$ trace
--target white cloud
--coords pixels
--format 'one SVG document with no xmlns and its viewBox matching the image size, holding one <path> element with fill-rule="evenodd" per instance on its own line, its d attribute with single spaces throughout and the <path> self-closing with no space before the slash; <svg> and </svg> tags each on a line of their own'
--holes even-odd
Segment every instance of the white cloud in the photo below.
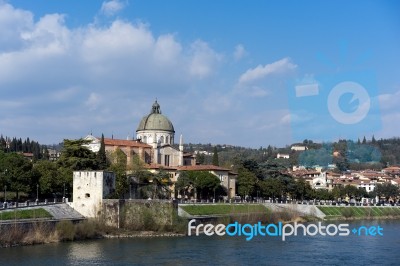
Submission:
<svg viewBox="0 0 400 266">
<path fill-rule="evenodd" d="M 39 20 L 31 31 L 25 31 L 21 33 L 21 39 L 24 40 L 30 49 L 43 49 L 55 51 L 63 51 L 69 44 L 70 36 L 70 32 L 64 24 L 64 20 L 65 16 L 58 14 L 52 14 L 50 15 L 46 15 Z"/>
<path fill-rule="evenodd" d="M 0 2 L 0 51 L 10 51 L 21 48 L 23 44 L 20 37 L 21 33 L 26 30 L 30 30 L 33 26 L 33 14 L 30 12 L 15 8 L 9 4 Z"/>
<path fill-rule="evenodd" d="M 293 70 L 297 67 L 289 58 L 284 58 L 280 60 L 269 64 L 264 65 L 259 65 L 255 68 L 247 70 L 246 72 L 241 75 L 239 79 L 239 83 L 249 83 L 254 81 L 259 80 L 267 76 L 274 74 L 284 73 Z"/>
<path fill-rule="evenodd" d="M 190 65 L 190 74 L 195 77 L 202 78 L 206 77 L 212 74 L 213 71 L 222 58 L 222 56 L 217 53 L 209 47 L 209 46 L 205 41 L 198 40 L 191 44 L 191 49 L 192 57 Z"/>
<path fill-rule="evenodd" d="M 399 108 L 398 107 L 400 100 L 400 91 L 398 91 L 392 94 L 382 94 L 378 96 L 379 103 L 381 110 L 386 110 L 395 108 Z"/>
<path fill-rule="evenodd" d="M 51 140 L 44 138 L 51 135 L 38 133 L 37 140 L 46 143 L 60 140 L 65 137 L 69 137 L 66 129 L 86 131 L 98 127 L 114 128 L 114 133 L 120 131 L 133 133 L 132 119 L 139 119 L 147 113 L 155 97 L 159 97 L 161 103 L 190 89 L 201 92 L 202 86 L 196 88 L 196 82 L 207 82 L 221 62 L 222 56 L 205 41 L 199 40 L 184 45 L 177 40 L 175 32 L 156 35 L 152 32 L 148 25 L 115 19 L 106 25 L 91 23 L 75 28 L 67 26 L 68 15 L 56 14 L 47 14 L 34 20 L 31 12 L 17 9 L 8 4 L 2 4 L 0 0 L 0 87 L 2 91 L 0 127 L 6 129 L 3 134 L 20 136 L 22 132 L 28 131 L 9 123 L 9 121 L 28 121 L 23 125 L 32 129 L 40 122 L 42 128 L 50 128 L 54 133 Z M 198 98 L 199 105 L 208 97 L 209 91 L 205 90 Z M 6 46 L 3 40 L 3 35 L 12 38 Z M 178 105 L 177 99 L 172 101 L 170 106 Z M 58 139 L 53 139 L 58 134 Z"/>
<path fill-rule="evenodd" d="M 171 34 L 166 34 L 168 35 L 163 35 L 158 37 L 157 41 L 155 42 L 154 53 L 153 52 L 154 59 L 157 64 L 163 64 L 172 65 L 176 63 L 181 56 L 182 48 L 181 44 L 177 42 Z"/>
<path fill-rule="evenodd" d="M 258 86 L 253 86 L 247 89 L 247 91 L 248 95 L 252 97 L 264 97 L 269 95 L 270 93 L 270 92 Z"/>
<path fill-rule="evenodd" d="M 86 101 L 85 104 L 91 111 L 96 110 L 99 106 L 101 104 L 102 100 L 99 94 L 93 92 L 91 93 L 90 93 L 89 97 Z"/>
<path fill-rule="evenodd" d="M 235 50 L 233 55 L 235 60 L 237 61 L 241 59 L 248 54 L 247 53 L 247 52 L 242 44 L 238 44 L 235 48 Z"/>
<path fill-rule="evenodd" d="M 102 3 L 101 11 L 104 15 L 108 16 L 112 16 L 119 12 L 120 11 L 125 7 L 125 3 L 122 2 L 118 0 L 112 0 L 110 1 L 106 1 Z"/>
<path fill-rule="evenodd" d="M 289 114 L 285 114 L 280 120 L 280 124 L 285 125 L 290 125 L 291 119 L 291 115 Z"/>
<path fill-rule="evenodd" d="M 213 114 L 225 112 L 229 110 L 232 106 L 232 99 L 229 95 L 225 95 L 220 93 L 215 92 L 208 96 L 204 101 L 202 107 L 203 105 L 204 110 L 208 112 Z"/>
</svg>

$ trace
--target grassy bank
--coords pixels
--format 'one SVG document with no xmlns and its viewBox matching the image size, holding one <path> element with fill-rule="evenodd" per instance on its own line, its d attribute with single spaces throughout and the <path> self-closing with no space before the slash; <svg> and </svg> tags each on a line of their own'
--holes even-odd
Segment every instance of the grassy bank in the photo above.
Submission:
<svg viewBox="0 0 400 266">
<path fill-rule="evenodd" d="M 237 221 L 240 223 L 258 223 L 256 222 L 268 223 L 302 221 L 306 221 L 315 220 L 315 217 L 303 217 L 297 212 L 293 210 L 272 211 L 264 205 L 260 204 L 201 204 L 197 205 L 181 205 L 180 207 L 189 214 L 195 216 L 214 216 L 218 217 L 214 222 L 228 224 Z"/>
<path fill-rule="evenodd" d="M 375 219 L 396 218 L 400 218 L 400 207 L 356 207 L 354 206 L 348 207 L 322 206 L 317 207 L 326 215 L 325 219 L 329 220 L 336 219 Z"/>
<path fill-rule="evenodd" d="M 47 218 L 52 218 L 52 215 L 42 208 L 37 208 L 39 209 L 24 209 L 26 210 L 21 209 L 17 209 L 8 211 L 4 211 L 0 212 L 0 220 L 11 220 L 26 219 Z"/>
<path fill-rule="evenodd" d="M 182 209 L 191 215 L 222 215 L 239 214 L 256 213 L 260 213 L 269 214 L 270 211 L 263 205 L 253 205 L 248 204 L 244 205 L 243 204 L 239 205 L 231 204 L 208 204 L 206 205 L 189 205 L 181 206 Z"/>
</svg>

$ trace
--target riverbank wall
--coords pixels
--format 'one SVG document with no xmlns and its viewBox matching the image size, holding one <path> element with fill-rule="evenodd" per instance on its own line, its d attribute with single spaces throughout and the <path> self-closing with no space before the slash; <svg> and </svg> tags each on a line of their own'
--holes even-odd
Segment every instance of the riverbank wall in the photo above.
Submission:
<svg viewBox="0 0 400 266">
<path fill-rule="evenodd" d="M 117 228 L 122 228 L 132 230 L 154 230 L 159 231 L 173 226 L 177 216 L 178 210 L 177 202 L 161 200 L 128 200 L 106 199 L 102 202 L 102 211 L 101 218 L 106 226 Z"/>
</svg>

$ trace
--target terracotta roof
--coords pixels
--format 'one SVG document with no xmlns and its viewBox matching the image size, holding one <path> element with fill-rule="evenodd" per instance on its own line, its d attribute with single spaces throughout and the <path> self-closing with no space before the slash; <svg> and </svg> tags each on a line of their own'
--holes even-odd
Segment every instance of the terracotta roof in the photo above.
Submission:
<svg viewBox="0 0 400 266">
<path fill-rule="evenodd" d="M 136 147 L 151 148 L 151 146 L 147 144 L 134 140 L 126 140 L 116 139 L 104 138 L 104 142 L 106 146 L 113 146 Z"/>
<path fill-rule="evenodd" d="M 177 170 L 177 168 L 175 167 L 164 166 L 164 165 L 152 163 L 153 164 L 147 164 L 146 163 L 145 168 L 150 169 L 155 169 L 159 170 L 157 169 L 172 170 Z"/>
<path fill-rule="evenodd" d="M 232 171 L 229 169 L 213 165 L 190 165 L 188 166 L 182 166 L 176 167 L 179 169 L 177 170 L 186 171 Z"/>
</svg>

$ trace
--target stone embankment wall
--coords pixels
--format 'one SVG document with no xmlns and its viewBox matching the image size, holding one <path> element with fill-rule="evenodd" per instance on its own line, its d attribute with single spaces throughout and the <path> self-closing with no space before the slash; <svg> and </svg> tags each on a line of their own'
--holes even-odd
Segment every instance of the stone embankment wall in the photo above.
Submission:
<svg viewBox="0 0 400 266">
<path fill-rule="evenodd" d="M 274 212 L 291 212 L 298 213 L 298 215 L 303 216 L 303 215 L 310 216 L 314 216 L 324 220 L 325 214 L 314 205 L 310 205 L 290 204 L 286 204 L 268 203 L 264 203 L 265 206 L 270 209 Z"/>
<path fill-rule="evenodd" d="M 171 201 L 155 200 L 127 200 L 105 199 L 102 205 L 102 217 L 106 225 L 118 228 L 124 228 L 134 230 L 151 230 L 167 226 L 171 226 L 177 214 L 177 204 Z"/>
</svg>

